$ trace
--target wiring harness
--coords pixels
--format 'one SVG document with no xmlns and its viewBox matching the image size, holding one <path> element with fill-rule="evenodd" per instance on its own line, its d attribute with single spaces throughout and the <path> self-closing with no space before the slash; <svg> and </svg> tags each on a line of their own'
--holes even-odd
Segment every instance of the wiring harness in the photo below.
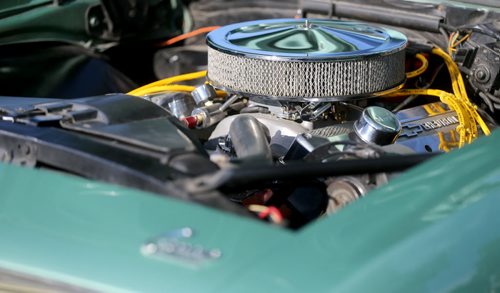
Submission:
<svg viewBox="0 0 500 293">
<path fill-rule="evenodd" d="M 449 93 L 442 90 L 434 89 L 402 89 L 396 92 L 391 93 L 390 96 L 398 96 L 421 95 L 433 96 L 437 97 L 444 103 L 457 113 L 459 124 L 457 130 L 459 137 L 458 147 L 461 147 L 467 143 L 471 143 L 478 135 L 478 124 L 485 135 L 490 135 L 490 130 L 482 118 L 478 113 L 475 105 L 468 98 L 463 79 L 458 67 L 452 59 L 451 56 L 438 47 L 433 47 L 432 53 L 442 58 L 448 69 L 452 85 L 453 93 Z M 425 71 L 426 65 L 424 65 L 416 70 L 408 73 L 407 76 L 415 77 L 421 74 Z M 418 59 L 426 58 L 421 54 L 417 54 Z M 421 63 L 428 64 L 427 60 Z"/>
</svg>

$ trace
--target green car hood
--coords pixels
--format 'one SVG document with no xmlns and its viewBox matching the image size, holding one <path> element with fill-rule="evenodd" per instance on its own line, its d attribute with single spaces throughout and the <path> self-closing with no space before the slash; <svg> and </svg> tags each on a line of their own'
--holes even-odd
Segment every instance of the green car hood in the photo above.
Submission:
<svg viewBox="0 0 500 293">
<path fill-rule="evenodd" d="M 321 219 L 296 232 L 290 231 L 201 206 L 112 185 L 95 182 L 52 172 L 4 165 L 0 166 L 0 268 L 102 291 L 183 292 L 397 292 L 447 291 L 482 292 L 500 288 L 500 158 L 497 154 L 500 143 L 500 131 L 490 137 L 480 139 L 472 145 L 422 164 L 332 216 Z M 141 245 L 152 237 L 182 227 L 191 227 L 194 233 L 191 242 L 205 247 L 221 249 L 222 257 L 197 265 L 189 265 L 183 261 L 151 258 L 140 254 Z"/>
</svg>

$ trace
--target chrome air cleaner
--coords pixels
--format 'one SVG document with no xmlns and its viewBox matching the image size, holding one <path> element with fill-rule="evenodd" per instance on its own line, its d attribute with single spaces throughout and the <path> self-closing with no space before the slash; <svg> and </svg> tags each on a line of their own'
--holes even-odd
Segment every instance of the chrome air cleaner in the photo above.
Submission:
<svg viewBox="0 0 500 293">
<path fill-rule="evenodd" d="M 376 94 L 399 87 L 405 81 L 404 52 L 407 40 L 404 35 L 396 31 L 362 23 L 330 20 L 284 19 L 273 19 L 239 23 L 223 27 L 212 32 L 207 36 L 208 50 L 208 79 L 214 86 L 223 88 L 230 92 L 238 93 L 250 96 L 260 96 L 293 101 L 337 101 Z"/>
</svg>

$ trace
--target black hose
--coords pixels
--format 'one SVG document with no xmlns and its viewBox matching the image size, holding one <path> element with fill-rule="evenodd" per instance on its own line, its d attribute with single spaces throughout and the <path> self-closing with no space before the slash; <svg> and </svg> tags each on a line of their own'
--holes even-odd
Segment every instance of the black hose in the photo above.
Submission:
<svg viewBox="0 0 500 293">
<path fill-rule="evenodd" d="M 479 96 L 487 106 L 490 111 L 490 112 L 494 112 L 495 109 L 492 101 L 487 98 L 486 95 L 485 95 L 481 92 L 479 92 Z"/>
<path fill-rule="evenodd" d="M 500 98 L 496 97 L 493 95 L 485 91 L 482 91 L 481 94 L 484 94 L 485 98 L 486 97 L 494 103 L 499 104 L 500 104 Z"/>
<path fill-rule="evenodd" d="M 286 165 L 270 166 L 249 166 L 245 168 L 241 168 L 228 170 L 222 170 L 219 172 L 226 172 L 225 176 L 220 176 L 222 182 L 217 182 L 218 188 L 229 188 L 251 186 L 255 186 L 259 183 L 266 183 L 277 180 L 282 181 L 298 181 L 322 177 L 346 175 L 353 175 L 403 171 L 436 156 L 436 152 L 427 154 L 405 155 L 389 155 L 378 158 L 345 160 L 325 163 L 317 162 L 312 162 L 290 163 Z"/>
<path fill-rule="evenodd" d="M 231 141 L 233 147 L 239 160 L 246 162 L 261 162 L 263 161 L 272 162 L 272 155 L 269 143 L 267 138 L 268 136 L 265 131 L 264 126 L 254 117 L 246 115 L 242 115 L 237 117 L 236 117 L 230 125 L 229 134 Z"/>
</svg>

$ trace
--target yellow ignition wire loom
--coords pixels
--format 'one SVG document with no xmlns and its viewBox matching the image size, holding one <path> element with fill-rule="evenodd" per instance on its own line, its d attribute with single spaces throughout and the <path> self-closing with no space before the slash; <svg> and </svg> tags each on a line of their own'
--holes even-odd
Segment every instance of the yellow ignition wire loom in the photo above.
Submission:
<svg viewBox="0 0 500 293">
<path fill-rule="evenodd" d="M 403 89 L 389 95 L 392 96 L 398 96 L 421 95 L 434 96 L 439 97 L 442 102 L 446 104 L 457 113 L 459 124 L 457 131 L 459 134 L 459 139 L 458 146 L 461 147 L 466 143 L 471 143 L 478 135 L 477 126 L 479 126 L 485 135 L 490 135 L 490 130 L 482 118 L 478 113 L 476 109 L 476 106 L 471 103 L 467 95 L 464 82 L 460 72 L 456 64 L 448 54 L 439 48 L 436 47 L 432 49 L 432 53 L 439 56 L 444 60 L 449 72 L 452 84 L 453 94 L 441 90 L 433 89 Z M 410 74 L 414 72 L 409 72 Z"/>
<path fill-rule="evenodd" d="M 146 85 L 129 92 L 129 95 L 141 96 L 159 92 L 166 91 L 191 91 L 195 88 L 191 86 L 173 85 L 171 84 L 175 83 L 197 79 L 206 77 L 206 70 L 202 71 L 191 73 L 175 76 L 160 80 Z M 181 86 L 183 88 L 177 88 L 177 86 Z"/>
<path fill-rule="evenodd" d="M 427 70 L 428 66 L 428 61 L 426 57 L 422 54 L 418 53 L 417 55 L 416 53 L 416 58 L 419 59 L 422 63 L 422 65 L 417 69 L 413 71 L 409 72 L 406 73 L 406 77 L 409 78 L 407 79 L 417 77 L 424 73 Z"/>
</svg>

